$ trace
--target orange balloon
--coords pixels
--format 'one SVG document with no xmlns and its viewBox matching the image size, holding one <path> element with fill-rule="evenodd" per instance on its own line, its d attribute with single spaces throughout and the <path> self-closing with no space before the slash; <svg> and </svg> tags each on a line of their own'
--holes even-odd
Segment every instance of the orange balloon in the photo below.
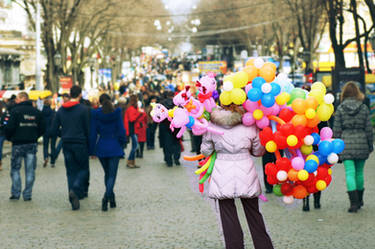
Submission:
<svg viewBox="0 0 375 249">
<path fill-rule="evenodd" d="M 320 122 L 320 120 L 318 116 L 319 115 L 314 115 L 316 116 L 312 119 L 307 119 L 307 127 L 312 128 L 316 127 Z"/>
<path fill-rule="evenodd" d="M 306 109 L 309 108 L 311 108 L 315 110 L 318 106 L 318 102 L 314 97 L 310 96 L 305 100 L 306 108 Z"/>
<path fill-rule="evenodd" d="M 275 64 L 271 62 L 265 62 L 263 66 L 261 67 L 271 67 L 274 71 L 275 73 L 277 68 L 276 65 L 277 64 Z"/>
<path fill-rule="evenodd" d="M 248 74 L 248 77 L 250 83 L 254 78 L 258 76 L 258 70 L 255 66 L 251 65 L 249 66 L 247 66 L 242 70 Z"/>
<path fill-rule="evenodd" d="M 296 181 L 297 179 L 297 177 L 298 171 L 292 168 L 292 170 L 291 168 L 288 172 L 288 177 L 290 181 Z"/>
<path fill-rule="evenodd" d="M 249 66 L 254 66 L 254 60 L 256 59 L 253 58 L 251 59 L 249 59 L 246 63 L 246 67 Z"/>
<path fill-rule="evenodd" d="M 268 82 L 272 82 L 274 80 L 275 76 L 275 71 L 272 67 L 268 66 L 264 67 L 263 65 L 263 67 L 259 69 L 259 76 L 265 79 L 267 83 Z"/>
<path fill-rule="evenodd" d="M 294 126 L 296 126 L 300 125 L 305 127 L 307 124 L 307 120 L 305 116 L 305 115 L 298 114 L 294 116 L 291 121 Z"/>
<path fill-rule="evenodd" d="M 293 188 L 293 197 L 297 199 L 301 199 L 305 198 L 308 194 L 308 193 L 305 187 L 301 185 L 298 185 Z"/>
<path fill-rule="evenodd" d="M 295 113 L 300 114 L 304 114 L 307 108 L 306 107 L 306 101 L 304 99 L 296 98 L 298 99 L 294 99 L 292 103 L 292 108 Z"/>
</svg>

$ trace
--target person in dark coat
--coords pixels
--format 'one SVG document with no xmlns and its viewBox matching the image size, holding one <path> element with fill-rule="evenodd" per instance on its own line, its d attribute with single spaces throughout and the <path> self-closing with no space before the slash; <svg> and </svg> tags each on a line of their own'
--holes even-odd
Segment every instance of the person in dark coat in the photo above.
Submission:
<svg viewBox="0 0 375 249">
<path fill-rule="evenodd" d="M 346 177 L 346 182 L 350 203 L 350 207 L 347 212 L 355 212 L 363 206 L 364 180 L 363 172 L 365 163 L 373 149 L 373 129 L 371 124 L 369 108 L 363 103 L 364 96 L 358 87 L 355 82 L 347 82 L 343 88 L 341 95 L 341 103 L 338 107 L 335 116 L 333 129 L 334 137 L 343 139 L 345 143 L 345 149 L 340 155 L 340 159 L 342 160 L 345 167 Z"/>
<path fill-rule="evenodd" d="M 57 136 L 58 132 L 61 126 L 61 138 L 63 142 L 63 151 L 68 182 L 69 200 L 72 206 L 72 210 L 76 210 L 80 209 L 80 204 L 79 199 L 84 198 L 85 194 L 86 183 L 88 178 L 89 156 L 89 125 L 90 121 L 89 116 L 89 109 L 79 102 L 82 90 L 79 86 L 74 85 L 70 91 L 71 100 L 65 103 L 64 103 L 57 113 L 53 123 L 52 134 Z"/>
<path fill-rule="evenodd" d="M 37 139 L 45 133 L 45 124 L 41 112 L 34 108 L 26 92 L 22 92 L 17 95 L 16 104 L 11 110 L 10 114 L 10 118 L 5 128 L 5 134 L 8 140 L 12 142 L 11 176 L 12 181 L 11 194 L 10 200 L 19 200 L 21 193 L 21 181 L 20 170 L 23 159 L 25 163 L 25 174 L 26 181 L 25 188 L 23 192 L 23 197 L 24 201 L 30 201 L 32 198 L 32 190 L 35 179 L 37 144 Z"/>
<path fill-rule="evenodd" d="M 111 208 L 115 208 L 116 204 L 114 191 L 113 191 L 116 179 L 119 161 L 124 155 L 124 148 L 126 144 L 126 137 L 121 115 L 121 108 L 114 108 L 109 95 L 105 94 L 101 94 L 99 101 L 102 108 L 91 110 L 90 137 L 90 155 L 94 155 L 98 157 L 103 168 L 105 176 L 104 179 L 106 190 L 102 202 L 102 211 L 108 211 L 108 201 Z"/>
<path fill-rule="evenodd" d="M 51 167 L 54 167 L 54 157 L 56 153 L 56 136 L 51 136 L 51 129 L 53 120 L 55 116 L 55 111 L 51 109 L 51 101 L 47 98 L 44 102 L 44 107 L 43 105 L 42 113 L 46 127 L 46 130 L 44 135 L 43 136 L 43 152 L 44 160 L 43 167 L 47 166 L 49 157 L 51 157 Z M 50 144 L 51 150 L 49 154 L 48 148 Z"/>
<path fill-rule="evenodd" d="M 174 162 L 176 166 L 181 165 L 179 161 L 181 153 L 181 148 L 180 141 L 177 137 L 176 139 L 176 135 L 180 129 L 175 129 L 174 133 L 170 129 L 170 123 L 167 119 L 159 124 L 159 134 L 160 144 L 163 149 L 164 159 L 168 167 L 172 167 Z M 173 92 L 169 91 L 166 94 L 166 99 L 163 100 L 161 104 L 163 104 L 166 108 L 171 109 L 174 107 L 173 100 L 173 96 L 174 96 Z"/>
</svg>

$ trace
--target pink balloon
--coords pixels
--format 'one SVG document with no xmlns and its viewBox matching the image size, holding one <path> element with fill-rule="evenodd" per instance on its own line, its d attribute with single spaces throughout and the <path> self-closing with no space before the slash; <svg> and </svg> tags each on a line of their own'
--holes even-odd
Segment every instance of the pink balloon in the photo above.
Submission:
<svg viewBox="0 0 375 249">
<path fill-rule="evenodd" d="M 303 158 L 299 157 L 296 157 L 292 159 L 291 163 L 293 168 L 298 171 L 298 170 L 302 170 L 304 167 L 305 162 Z"/>
<path fill-rule="evenodd" d="M 329 127 L 326 127 L 322 128 L 320 132 L 320 136 L 321 140 L 324 140 L 331 139 L 333 135 L 332 129 Z"/>
<path fill-rule="evenodd" d="M 262 105 L 261 104 L 260 109 L 264 114 L 265 115 L 267 116 L 271 114 L 272 112 L 272 108 L 271 110 L 272 107 L 267 108 L 269 107 L 265 107 Z"/>
<path fill-rule="evenodd" d="M 257 126 L 261 129 L 263 129 L 268 126 L 269 126 L 269 119 L 267 117 L 263 117 L 262 119 L 256 121 Z"/>
<path fill-rule="evenodd" d="M 250 126 L 254 124 L 255 122 L 255 118 L 254 120 L 252 113 L 250 112 L 248 112 L 244 114 L 242 118 L 242 121 L 243 125 L 248 126 Z"/>
<path fill-rule="evenodd" d="M 251 88 L 252 90 L 252 84 L 247 84 L 245 87 L 245 89 L 246 95 L 247 93 Z"/>
<path fill-rule="evenodd" d="M 271 111 L 271 115 L 277 116 L 278 115 L 280 111 L 280 107 L 276 104 L 275 104 L 271 107 L 269 108 L 273 111 Z"/>
<path fill-rule="evenodd" d="M 245 109 L 246 110 L 250 112 L 252 112 L 257 109 L 259 108 L 259 106 L 257 102 L 253 102 L 249 100 L 246 100 L 243 105 L 243 106 Z"/>
</svg>

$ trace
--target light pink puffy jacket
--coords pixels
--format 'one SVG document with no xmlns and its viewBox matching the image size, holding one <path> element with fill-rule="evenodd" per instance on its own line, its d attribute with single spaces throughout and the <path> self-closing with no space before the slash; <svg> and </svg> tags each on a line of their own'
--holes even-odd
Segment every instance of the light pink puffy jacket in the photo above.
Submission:
<svg viewBox="0 0 375 249">
<path fill-rule="evenodd" d="M 263 155 L 265 151 L 259 140 L 259 129 L 255 126 L 247 127 L 241 124 L 241 115 L 233 112 L 220 109 L 215 109 L 211 115 L 211 126 L 224 132 L 224 136 L 211 133 L 205 133 L 203 137 L 201 148 L 201 152 L 207 156 L 211 154 L 215 151 L 217 152 L 217 157 L 211 177 L 208 194 L 210 198 L 217 199 L 244 198 L 249 198 L 256 197 L 261 194 L 261 187 L 255 167 L 251 155 L 255 156 L 259 156 Z"/>
</svg>

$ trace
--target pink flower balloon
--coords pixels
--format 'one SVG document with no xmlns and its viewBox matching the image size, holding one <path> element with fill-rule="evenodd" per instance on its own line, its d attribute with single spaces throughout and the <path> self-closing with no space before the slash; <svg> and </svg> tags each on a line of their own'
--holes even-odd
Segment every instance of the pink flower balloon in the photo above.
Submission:
<svg viewBox="0 0 375 249">
<path fill-rule="evenodd" d="M 261 129 L 263 129 L 268 126 L 269 126 L 269 120 L 268 118 L 264 116 L 262 119 L 256 121 L 257 126 Z"/>
<path fill-rule="evenodd" d="M 248 112 L 244 114 L 242 118 L 242 123 L 246 126 L 250 126 L 254 124 L 255 123 L 255 119 L 253 118 L 253 114 L 250 112 Z"/>
<path fill-rule="evenodd" d="M 259 104 L 257 102 L 253 102 L 249 100 L 246 100 L 243 105 L 243 107 L 244 107 L 246 111 L 251 112 L 252 112 L 257 109 L 259 109 Z"/>
</svg>

